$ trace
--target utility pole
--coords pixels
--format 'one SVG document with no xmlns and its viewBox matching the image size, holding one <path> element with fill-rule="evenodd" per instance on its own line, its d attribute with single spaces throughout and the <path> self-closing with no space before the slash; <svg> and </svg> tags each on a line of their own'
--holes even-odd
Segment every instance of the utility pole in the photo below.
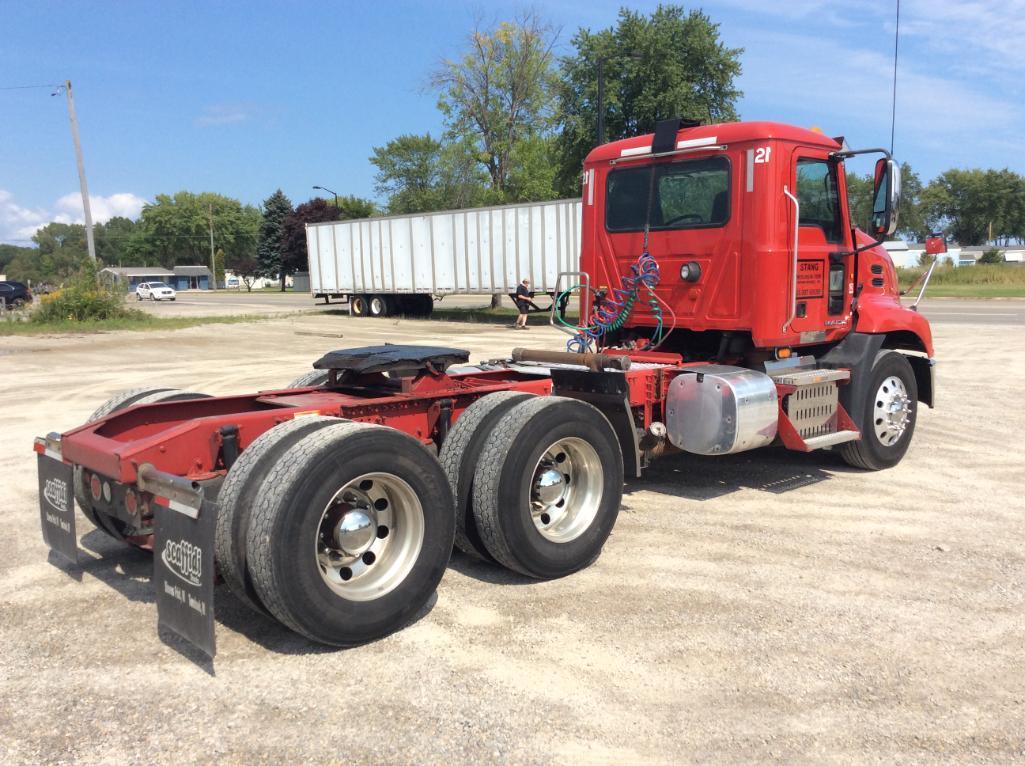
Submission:
<svg viewBox="0 0 1025 766">
<path fill-rule="evenodd" d="M 76 156 L 77 166 L 84 212 L 88 253 L 93 262 L 96 263 L 96 256 L 91 208 L 78 127 L 77 119 L 70 80 L 66 80 L 64 84 L 70 124 Z"/>
<path fill-rule="evenodd" d="M 217 286 L 216 280 L 217 276 L 214 245 L 213 222 L 213 212 L 212 203 L 209 206 L 209 227 L 210 249 L 211 278 L 210 289 L 216 290 Z"/>
<path fill-rule="evenodd" d="M 605 117 L 604 94 L 605 85 L 604 76 L 604 58 L 599 57 L 597 63 L 597 145 L 599 146 L 605 143 Z"/>
</svg>

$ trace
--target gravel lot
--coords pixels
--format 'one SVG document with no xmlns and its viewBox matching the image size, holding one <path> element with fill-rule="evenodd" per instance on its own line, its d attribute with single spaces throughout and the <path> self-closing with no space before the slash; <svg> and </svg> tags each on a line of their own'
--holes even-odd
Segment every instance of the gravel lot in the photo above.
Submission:
<svg viewBox="0 0 1025 766">
<path fill-rule="evenodd" d="M 669 457 L 627 488 L 619 524 L 599 560 L 582 574 L 540 584 L 455 556 L 431 606 L 411 626 L 384 640 L 350 651 L 325 650 L 252 613 L 218 587 L 217 661 L 204 665 L 177 640 L 156 637 L 150 557 L 109 541 L 79 516 L 83 565 L 80 581 L 49 563 L 39 530 L 32 436 L 77 425 L 115 390 L 158 383 L 219 394 L 274 387 L 296 376 L 326 349 L 392 340 L 428 340 L 470 348 L 474 361 L 519 344 L 555 347 L 560 336 L 546 327 L 515 335 L 505 327 L 306 314 L 249 324 L 148 333 L 0 338 L 0 481 L 8 501 L 0 529 L 0 763 L 334 762 L 339 763 L 821 762 L 1020 762 L 1025 756 L 1025 507 L 1020 442 L 1025 423 L 1018 382 L 1025 378 L 1025 337 L 1017 326 L 937 324 L 939 409 L 922 412 L 915 443 L 902 465 L 879 475 L 850 470 L 831 454 L 798 455 L 772 450 L 716 459 Z"/>
</svg>

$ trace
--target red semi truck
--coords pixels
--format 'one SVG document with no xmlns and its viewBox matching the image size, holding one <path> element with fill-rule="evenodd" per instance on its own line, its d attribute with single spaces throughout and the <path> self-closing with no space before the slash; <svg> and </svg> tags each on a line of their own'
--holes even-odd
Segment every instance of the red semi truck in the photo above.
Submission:
<svg viewBox="0 0 1025 766">
<path fill-rule="evenodd" d="M 533 578 L 558 578 L 587 566 L 597 558 L 618 516 L 624 475 L 640 476 L 648 462 L 672 450 L 718 456 L 777 444 L 800 452 L 833 447 L 849 464 L 873 471 L 899 463 L 912 440 L 919 403 L 933 406 L 933 345 L 928 321 L 900 303 L 894 266 L 879 241 L 896 229 L 900 171 L 884 149 L 854 151 L 818 132 L 768 122 L 704 125 L 668 120 L 655 133 L 599 146 L 585 160 L 580 271 L 562 275 L 551 322 L 567 332 L 567 351 L 516 349 L 510 355 L 471 365 L 466 350 L 392 344 L 330 352 L 314 363 L 313 370 L 282 389 L 223 398 L 167 389 L 131 390 L 103 404 L 83 426 L 37 439 L 42 527 L 49 545 L 73 559 L 77 554 L 74 505 L 102 531 L 128 544 L 153 550 L 159 621 L 212 654 L 215 571 L 241 601 L 315 641 L 345 647 L 397 630 L 424 606 L 442 576 L 453 547 Z M 844 159 L 877 152 L 872 232 L 851 226 Z M 579 325 L 567 318 L 565 308 L 575 294 L 581 308 Z"/>
</svg>

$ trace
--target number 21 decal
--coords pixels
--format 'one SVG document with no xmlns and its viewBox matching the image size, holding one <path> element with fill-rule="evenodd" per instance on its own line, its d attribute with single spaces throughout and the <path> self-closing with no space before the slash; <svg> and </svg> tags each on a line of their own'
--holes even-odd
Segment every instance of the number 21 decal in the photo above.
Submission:
<svg viewBox="0 0 1025 766">
<path fill-rule="evenodd" d="M 767 164 L 770 160 L 771 146 L 767 147 L 760 147 L 755 149 L 754 158 L 754 164 Z"/>
</svg>

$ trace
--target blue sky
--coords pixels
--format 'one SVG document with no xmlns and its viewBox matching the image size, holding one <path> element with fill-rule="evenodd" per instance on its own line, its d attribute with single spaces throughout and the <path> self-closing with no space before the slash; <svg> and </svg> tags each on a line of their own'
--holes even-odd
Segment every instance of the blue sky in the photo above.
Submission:
<svg viewBox="0 0 1025 766">
<path fill-rule="evenodd" d="M 279 186 L 296 202 L 309 198 L 316 183 L 346 194 L 374 197 L 370 149 L 402 133 L 443 130 L 426 77 L 441 57 L 457 55 L 477 15 L 489 21 L 512 17 L 525 5 L 438 0 L 434 2 L 59 2 L 0 0 L 0 88 L 73 80 L 95 217 L 136 213 L 147 199 L 182 189 L 220 192 L 256 205 Z M 926 179 L 949 167 L 1008 167 L 1024 173 L 1025 59 L 1019 48 L 1025 37 L 1025 2 L 953 2 L 949 0 L 903 0 L 895 150 Z M 888 145 L 895 1 L 721 0 L 685 7 L 702 8 L 718 23 L 725 44 L 743 48 L 741 119 L 774 119 L 845 135 L 853 146 Z M 81 206 L 64 102 L 45 89 L 0 90 L 0 241 L 25 242 L 35 226 L 50 220 L 81 220 Z M 597 29 L 613 25 L 621 3 L 598 0 L 551 0 L 535 7 L 558 27 L 563 52 L 578 27 Z M 630 8 L 647 12 L 657 3 L 629 3 Z"/>
</svg>

